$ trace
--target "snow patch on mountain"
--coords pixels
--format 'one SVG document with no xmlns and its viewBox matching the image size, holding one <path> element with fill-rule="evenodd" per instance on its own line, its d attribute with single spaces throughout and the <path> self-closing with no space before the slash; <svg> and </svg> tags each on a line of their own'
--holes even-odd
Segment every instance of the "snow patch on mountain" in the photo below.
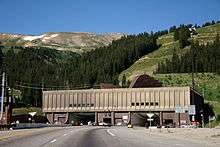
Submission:
<svg viewBox="0 0 220 147">
<path fill-rule="evenodd" d="M 24 35 L 23 40 L 27 41 L 31 41 L 42 38 L 46 35 L 41 35 L 39 36 L 25 36 Z"/>
<path fill-rule="evenodd" d="M 47 42 L 45 41 L 56 37 L 60 34 L 51 34 L 53 35 L 46 36 L 42 38 L 42 41 L 45 42 Z"/>
</svg>

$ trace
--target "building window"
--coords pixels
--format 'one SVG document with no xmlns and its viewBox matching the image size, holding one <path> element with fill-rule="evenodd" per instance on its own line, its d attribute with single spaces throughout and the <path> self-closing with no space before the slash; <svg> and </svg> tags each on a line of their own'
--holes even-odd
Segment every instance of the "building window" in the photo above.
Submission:
<svg viewBox="0 0 220 147">
<path fill-rule="evenodd" d="M 81 107 L 81 104 L 78 104 L 78 107 Z"/>
<path fill-rule="evenodd" d="M 146 106 L 149 106 L 149 102 L 146 102 Z"/>
<path fill-rule="evenodd" d="M 85 107 L 87 105 L 83 104 L 82 103 L 82 107 Z"/>
<path fill-rule="evenodd" d="M 87 107 L 90 107 L 90 104 L 87 104 Z"/>
<path fill-rule="evenodd" d="M 131 106 L 135 106 L 135 105 L 132 101 Z"/>
<path fill-rule="evenodd" d="M 77 105 L 75 104 L 72 106 L 77 107 Z"/>
<path fill-rule="evenodd" d="M 155 104 L 152 102 L 150 102 L 150 106 L 153 106 Z"/>
<path fill-rule="evenodd" d="M 139 106 L 139 103 L 137 101 L 136 106 Z"/>
<path fill-rule="evenodd" d="M 141 102 L 141 106 L 144 106 L 144 102 Z"/>
<path fill-rule="evenodd" d="M 91 103 L 91 107 L 94 107 L 94 105 L 95 104 Z"/>
<path fill-rule="evenodd" d="M 72 107 L 72 104 L 69 104 L 69 107 Z"/>
<path fill-rule="evenodd" d="M 155 102 L 155 106 L 158 106 L 160 104 L 157 102 Z"/>
</svg>

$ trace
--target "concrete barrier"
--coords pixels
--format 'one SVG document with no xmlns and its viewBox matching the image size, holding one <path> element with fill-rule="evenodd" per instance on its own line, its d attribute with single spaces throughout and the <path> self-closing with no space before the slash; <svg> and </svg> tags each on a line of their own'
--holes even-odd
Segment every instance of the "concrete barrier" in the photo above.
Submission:
<svg viewBox="0 0 220 147">
<path fill-rule="evenodd" d="M 37 123 L 20 123 L 18 124 L 17 124 L 13 127 L 12 128 L 13 130 L 20 129 L 27 129 L 36 128 L 51 127 L 63 127 L 72 126 L 68 124 L 61 124 L 63 125 L 57 124 L 51 124 Z"/>
</svg>

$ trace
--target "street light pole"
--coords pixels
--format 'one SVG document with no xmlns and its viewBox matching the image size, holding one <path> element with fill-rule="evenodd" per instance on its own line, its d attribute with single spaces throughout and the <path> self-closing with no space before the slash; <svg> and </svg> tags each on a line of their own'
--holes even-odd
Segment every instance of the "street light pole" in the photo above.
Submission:
<svg viewBox="0 0 220 147">
<path fill-rule="evenodd" d="M 194 56 L 194 47 L 191 47 L 192 53 L 192 87 L 194 91 L 195 87 L 195 83 L 194 76 L 194 72 L 195 68 L 194 70 L 195 66 L 195 62 L 194 59 L 195 61 Z"/>
<path fill-rule="evenodd" d="M 4 97 L 4 92 L 5 84 L 4 86 L 5 82 L 5 74 L 3 71 L 2 80 L 2 88 L 1 101 L 1 108 L 0 121 L 2 119 L 3 113 Z"/>
</svg>

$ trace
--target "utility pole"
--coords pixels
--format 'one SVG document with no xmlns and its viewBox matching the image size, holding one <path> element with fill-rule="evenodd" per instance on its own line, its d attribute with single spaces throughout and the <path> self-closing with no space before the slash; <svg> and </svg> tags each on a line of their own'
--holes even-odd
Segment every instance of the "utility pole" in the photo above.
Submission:
<svg viewBox="0 0 220 147">
<path fill-rule="evenodd" d="M 0 121 L 2 119 L 3 113 L 4 97 L 4 93 L 5 83 L 5 74 L 3 71 L 2 80 L 2 88 L 1 101 L 1 108 Z"/>
<path fill-rule="evenodd" d="M 192 49 L 192 85 L 193 91 L 195 89 L 195 85 L 194 74 L 195 70 L 194 72 L 195 68 L 195 64 L 194 53 L 194 47 L 190 49 Z"/>
<path fill-rule="evenodd" d="M 192 68 L 192 91 L 191 96 L 193 101 L 194 101 L 194 97 L 195 83 L 194 76 L 195 64 L 194 55 L 195 57 L 194 52 L 194 50 L 195 48 L 193 43 L 191 46 L 192 61 L 192 66 L 191 64 Z M 195 121 L 194 118 L 194 116 L 190 117 L 192 118 L 191 121 Z"/>
<path fill-rule="evenodd" d="M 42 80 L 41 87 L 41 100 L 43 100 L 43 96 L 44 84 L 44 80 Z M 38 101 L 40 102 L 38 103 L 42 105 L 42 101 Z"/>
</svg>

